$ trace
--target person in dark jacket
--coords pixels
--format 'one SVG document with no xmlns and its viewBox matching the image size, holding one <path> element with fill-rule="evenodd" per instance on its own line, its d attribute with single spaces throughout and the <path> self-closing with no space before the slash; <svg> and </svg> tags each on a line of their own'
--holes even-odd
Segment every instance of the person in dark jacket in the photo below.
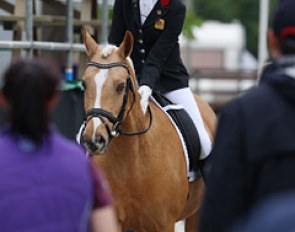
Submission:
<svg viewBox="0 0 295 232">
<path fill-rule="evenodd" d="M 70 141 L 57 132 L 51 124 L 50 114 L 58 101 L 58 87 L 60 82 L 59 73 L 55 68 L 44 61 L 33 59 L 17 60 L 9 66 L 3 77 L 3 86 L 0 93 L 0 102 L 6 113 L 7 125 L 0 130 L 0 216 L 0 227 L 2 232 L 16 232 L 20 231 L 41 232 L 81 232 L 85 231 L 114 232 L 118 230 L 110 192 L 106 187 L 106 182 L 100 170 L 89 160 L 85 156 L 85 151 L 72 141 Z"/>
<path fill-rule="evenodd" d="M 229 232 L 281 232 L 279 231 L 288 232 L 294 232 L 295 224 L 295 191 L 287 191 L 286 193 L 276 194 L 264 200 L 255 207 L 251 212 L 248 217 L 242 218 L 233 229 Z"/>
<path fill-rule="evenodd" d="M 259 86 L 245 95 L 234 100 L 223 110 L 220 116 L 212 154 L 212 165 L 207 184 L 207 190 L 201 214 L 200 227 L 200 232 L 221 232 L 228 231 L 233 224 L 240 218 L 245 216 L 258 204 L 264 199 L 283 192 L 295 190 L 295 141 L 295 49 L 295 19 L 294 15 L 295 1 L 290 0 L 281 2 L 275 12 L 272 23 L 272 27 L 269 31 L 268 38 L 270 51 L 273 61 L 264 72 Z"/>
<path fill-rule="evenodd" d="M 146 112 L 149 98 L 154 90 L 161 92 L 167 98 L 174 103 L 182 105 L 191 117 L 199 133 L 201 145 L 201 150 L 200 159 L 205 160 L 209 155 L 212 145 L 208 134 L 205 129 L 203 121 L 193 95 L 188 86 L 189 75 L 181 59 L 178 38 L 182 30 L 186 11 L 185 5 L 179 0 L 116 0 L 113 9 L 113 16 L 111 29 L 109 37 L 109 43 L 119 46 L 123 39 L 126 30 L 130 31 L 134 37 L 134 47 L 131 55 L 139 84 L 139 93 L 141 97 L 141 106 L 144 113 Z"/>
</svg>

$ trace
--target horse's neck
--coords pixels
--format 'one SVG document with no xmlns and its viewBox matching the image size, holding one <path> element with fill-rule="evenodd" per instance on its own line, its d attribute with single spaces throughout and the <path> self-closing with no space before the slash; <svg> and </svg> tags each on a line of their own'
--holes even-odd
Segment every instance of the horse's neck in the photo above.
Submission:
<svg viewBox="0 0 295 232">
<path fill-rule="evenodd" d="M 110 145 L 109 150 L 111 154 L 117 156 L 117 153 L 128 153 L 128 157 L 121 156 L 120 154 L 120 158 L 127 159 L 133 159 L 133 160 L 138 158 L 139 147 L 140 143 L 150 137 L 150 130 L 145 133 L 138 135 L 120 135 L 116 138 L 114 138 Z M 148 111 L 144 116 L 141 110 L 140 105 L 135 103 L 131 110 L 123 121 L 120 127 L 121 130 L 128 133 L 136 133 L 145 129 L 149 127 L 150 121 L 150 116 Z"/>
<path fill-rule="evenodd" d="M 108 178 L 114 179 L 118 178 L 123 179 L 127 178 L 128 179 L 132 178 L 129 174 L 132 173 L 136 176 L 141 175 L 140 173 L 144 164 L 143 158 L 146 158 L 145 152 L 142 146 L 145 142 L 143 141 L 147 139 L 145 138 L 151 136 L 146 133 L 141 135 L 131 135 L 133 136 L 120 135 L 114 138 L 110 143 L 107 151 L 105 155 L 100 163 L 103 169 L 108 170 L 112 170 L 112 176 Z M 148 126 L 148 116 L 143 119 L 138 117 L 136 113 L 130 112 L 127 118 L 126 117 L 119 128 L 129 133 L 137 132 Z"/>
<path fill-rule="evenodd" d="M 124 120 L 122 124 L 122 129 L 124 129 L 126 131 L 133 132 L 137 132 L 142 130 L 148 127 L 150 118 L 149 112 L 145 112 L 147 113 L 144 115 L 141 109 L 140 104 L 136 101 L 139 101 L 140 100 L 136 100 L 130 111 Z"/>
<path fill-rule="evenodd" d="M 117 179 L 128 181 L 145 183 L 142 178 L 153 178 L 149 175 L 154 175 L 154 169 L 157 173 L 164 165 L 170 165 L 173 160 L 178 163 L 184 162 L 183 156 L 176 156 L 171 153 L 182 154 L 182 147 L 175 129 L 165 114 L 158 108 L 155 105 L 151 104 L 153 119 L 152 125 L 150 130 L 143 134 L 131 136 L 120 135 L 116 138 L 113 139 L 109 145 L 107 153 L 104 157 L 101 166 L 108 172 L 108 170 L 112 170 L 112 175 L 108 178 L 118 186 Z M 125 119 L 120 128 L 127 132 L 137 132 L 148 127 L 150 122 L 149 111 L 144 116 L 139 106 L 133 106 L 135 107 Z M 173 142 L 173 146 L 167 144 L 168 139 Z"/>
</svg>

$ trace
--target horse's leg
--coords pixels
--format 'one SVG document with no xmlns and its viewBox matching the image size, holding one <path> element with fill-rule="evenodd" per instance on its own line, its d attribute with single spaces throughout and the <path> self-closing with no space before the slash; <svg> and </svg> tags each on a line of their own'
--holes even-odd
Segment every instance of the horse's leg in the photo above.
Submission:
<svg viewBox="0 0 295 232">
<path fill-rule="evenodd" d="M 196 232 L 197 230 L 198 223 L 199 219 L 199 214 L 204 194 L 205 190 L 205 186 L 204 182 L 202 178 L 199 178 L 193 182 L 189 182 L 189 196 L 187 204 L 185 209 L 181 218 L 184 218 L 185 222 L 185 227 L 184 231 L 187 232 Z"/>
<path fill-rule="evenodd" d="M 165 232 L 175 232 L 175 223 L 170 223 L 166 228 Z"/>
<path fill-rule="evenodd" d="M 120 223 L 118 223 L 118 232 L 124 232 L 122 228 L 122 224 Z"/>
<path fill-rule="evenodd" d="M 185 230 L 183 231 L 188 232 L 197 232 L 198 230 L 199 219 L 199 215 L 200 211 L 195 212 L 194 214 L 189 217 L 185 219 Z"/>
</svg>

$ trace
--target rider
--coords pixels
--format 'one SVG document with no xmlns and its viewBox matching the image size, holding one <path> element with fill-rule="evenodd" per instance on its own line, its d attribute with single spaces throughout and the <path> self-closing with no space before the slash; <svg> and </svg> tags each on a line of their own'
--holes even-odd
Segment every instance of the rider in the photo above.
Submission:
<svg viewBox="0 0 295 232">
<path fill-rule="evenodd" d="M 113 9 L 113 16 L 111 30 L 109 37 L 109 43 L 119 46 L 123 39 L 126 30 L 131 31 L 134 37 L 134 47 L 131 56 L 134 63 L 136 75 L 140 86 L 138 91 L 141 97 L 140 103 L 144 114 L 147 109 L 149 99 L 153 90 L 159 91 L 169 100 L 174 103 L 182 105 L 192 119 L 198 131 L 200 138 L 201 148 L 200 161 L 201 169 L 206 162 L 211 150 L 212 145 L 193 95 L 188 86 L 189 75 L 181 59 L 178 38 L 182 30 L 186 11 L 185 6 L 180 0 L 116 0 Z"/>
</svg>

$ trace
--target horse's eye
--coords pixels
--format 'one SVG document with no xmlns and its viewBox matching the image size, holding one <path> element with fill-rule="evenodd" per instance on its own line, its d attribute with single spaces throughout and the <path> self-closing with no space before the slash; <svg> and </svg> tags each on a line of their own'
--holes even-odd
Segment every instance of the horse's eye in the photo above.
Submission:
<svg viewBox="0 0 295 232">
<path fill-rule="evenodd" d="M 118 93 L 122 93 L 123 92 L 125 87 L 125 83 L 120 83 L 117 87 L 117 91 Z"/>
</svg>

